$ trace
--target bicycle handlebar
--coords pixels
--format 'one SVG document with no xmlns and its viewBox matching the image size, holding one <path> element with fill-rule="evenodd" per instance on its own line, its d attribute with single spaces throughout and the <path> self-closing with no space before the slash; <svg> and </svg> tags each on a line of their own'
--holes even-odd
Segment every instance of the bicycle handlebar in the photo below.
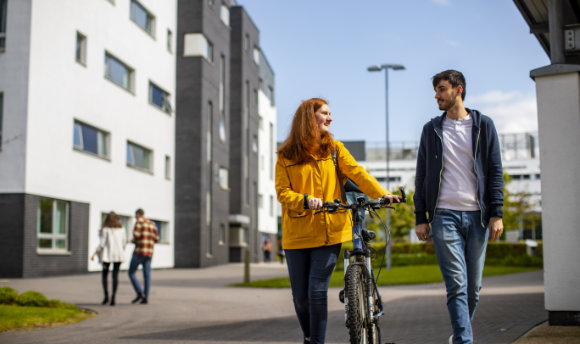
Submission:
<svg viewBox="0 0 580 344">
<path fill-rule="evenodd" d="M 321 210 L 316 211 L 315 214 L 322 212 L 326 212 L 331 213 L 338 211 L 340 208 L 345 209 L 356 210 L 365 208 L 380 209 L 381 207 L 385 207 L 394 209 L 394 207 L 390 206 L 391 202 L 391 199 L 385 198 L 380 198 L 372 200 L 365 201 L 362 197 L 357 198 L 357 202 L 349 205 L 341 203 L 339 199 L 337 199 L 333 202 L 324 202 Z M 393 200 L 397 203 L 406 203 L 406 195 L 403 187 L 400 187 L 399 190 L 401 194 L 401 199 L 397 200 Z"/>
</svg>

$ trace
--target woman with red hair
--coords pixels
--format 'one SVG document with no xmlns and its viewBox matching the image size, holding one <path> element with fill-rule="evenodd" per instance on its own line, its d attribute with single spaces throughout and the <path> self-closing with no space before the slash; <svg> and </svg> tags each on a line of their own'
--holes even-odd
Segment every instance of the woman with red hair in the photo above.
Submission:
<svg viewBox="0 0 580 344">
<path fill-rule="evenodd" d="M 347 177 L 354 181 L 366 195 L 372 198 L 384 197 L 392 201 L 400 198 L 392 195 L 360 166 L 341 142 L 334 140 L 329 130 L 332 121 L 330 109 L 326 101 L 319 98 L 312 98 L 301 103 L 294 116 L 289 136 L 279 148 L 276 169 L 276 188 L 278 199 L 282 207 L 282 237 L 291 284 L 294 306 L 304 337 L 304 343 L 324 343 L 325 339 L 327 319 L 327 294 L 330 277 L 334 269 L 341 248 L 341 244 L 352 239 L 352 219 L 349 211 L 340 211 L 331 214 L 325 213 L 314 214 L 314 210 L 321 210 L 323 202 L 331 202 L 342 197 L 341 189 Z M 337 168 L 339 169 L 342 180 L 339 180 Z"/>
</svg>

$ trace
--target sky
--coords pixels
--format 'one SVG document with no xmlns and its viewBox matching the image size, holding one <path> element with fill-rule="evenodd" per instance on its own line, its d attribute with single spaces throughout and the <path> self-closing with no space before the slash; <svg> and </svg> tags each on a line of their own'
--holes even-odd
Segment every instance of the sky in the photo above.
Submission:
<svg viewBox="0 0 580 344">
<path fill-rule="evenodd" d="M 277 110 L 277 140 L 282 141 L 287 137 L 293 114 L 301 101 L 314 97 L 322 97 L 329 102 L 333 119 L 331 131 L 337 140 L 365 140 L 369 144 L 384 144 L 386 132 L 385 109 L 385 72 L 368 72 L 367 67 L 378 64 L 403 64 L 406 70 L 388 72 L 389 133 L 391 142 L 418 141 L 424 123 L 439 114 L 430 77 L 448 68 L 462 71 L 466 79 L 466 93 L 465 106 L 479 110 L 493 119 L 500 133 L 537 131 L 537 112 L 534 81 L 529 77 L 530 70 L 550 64 L 549 58 L 529 30 L 528 26 L 512 1 L 506 0 L 365 0 L 357 1 L 335 0 L 237 0 L 238 4 L 244 7 L 260 31 L 260 45 L 275 73 L 275 99 Z"/>
</svg>

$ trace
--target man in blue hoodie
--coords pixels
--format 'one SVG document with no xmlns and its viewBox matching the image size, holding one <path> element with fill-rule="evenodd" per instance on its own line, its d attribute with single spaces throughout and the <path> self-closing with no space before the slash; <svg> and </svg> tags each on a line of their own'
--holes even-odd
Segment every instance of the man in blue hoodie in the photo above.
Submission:
<svg viewBox="0 0 580 344">
<path fill-rule="evenodd" d="M 444 111 L 443 115 L 431 119 L 423 128 L 418 152 L 414 195 L 417 237 L 421 240 L 433 239 L 440 268 L 447 289 L 447 304 L 453 329 L 449 343 L 473 343 L 473 334 L 471 324 L 480 293 L 487 240 L 494 240 L 500 237 L 503 231 L 503 174 L 498 136 L 492 120 L 475 110 L 465 108 L 463 104 L 466 85 L 463 73 L 453 70 L 447 70 L 433 76 L 433 85 L 439 109 Z"/>
</svg>

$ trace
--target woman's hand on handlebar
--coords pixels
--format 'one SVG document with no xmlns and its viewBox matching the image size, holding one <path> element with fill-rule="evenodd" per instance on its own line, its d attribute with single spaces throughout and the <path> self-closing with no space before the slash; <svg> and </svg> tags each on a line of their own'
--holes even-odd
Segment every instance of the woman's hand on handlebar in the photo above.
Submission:
<svg viewBox="0 0 580 344">
<path fill-rule="evenodd" d="M 321 199 L 319 198 L 309 198 L 307 201 L 308 205 L 308 209 L 315 210 L 321 210 L 322 208 L 323 203 Z"/>
<path fill-rule="evenodd" d="M 402 197 L 398 195 L 388 194 L 389 195 L 384 195 L 382 198 L 386 200 L 388 202 L 385 202 L 383 206 L 387 206 L 393 203 L 400 203 Z"/>
</svg>

